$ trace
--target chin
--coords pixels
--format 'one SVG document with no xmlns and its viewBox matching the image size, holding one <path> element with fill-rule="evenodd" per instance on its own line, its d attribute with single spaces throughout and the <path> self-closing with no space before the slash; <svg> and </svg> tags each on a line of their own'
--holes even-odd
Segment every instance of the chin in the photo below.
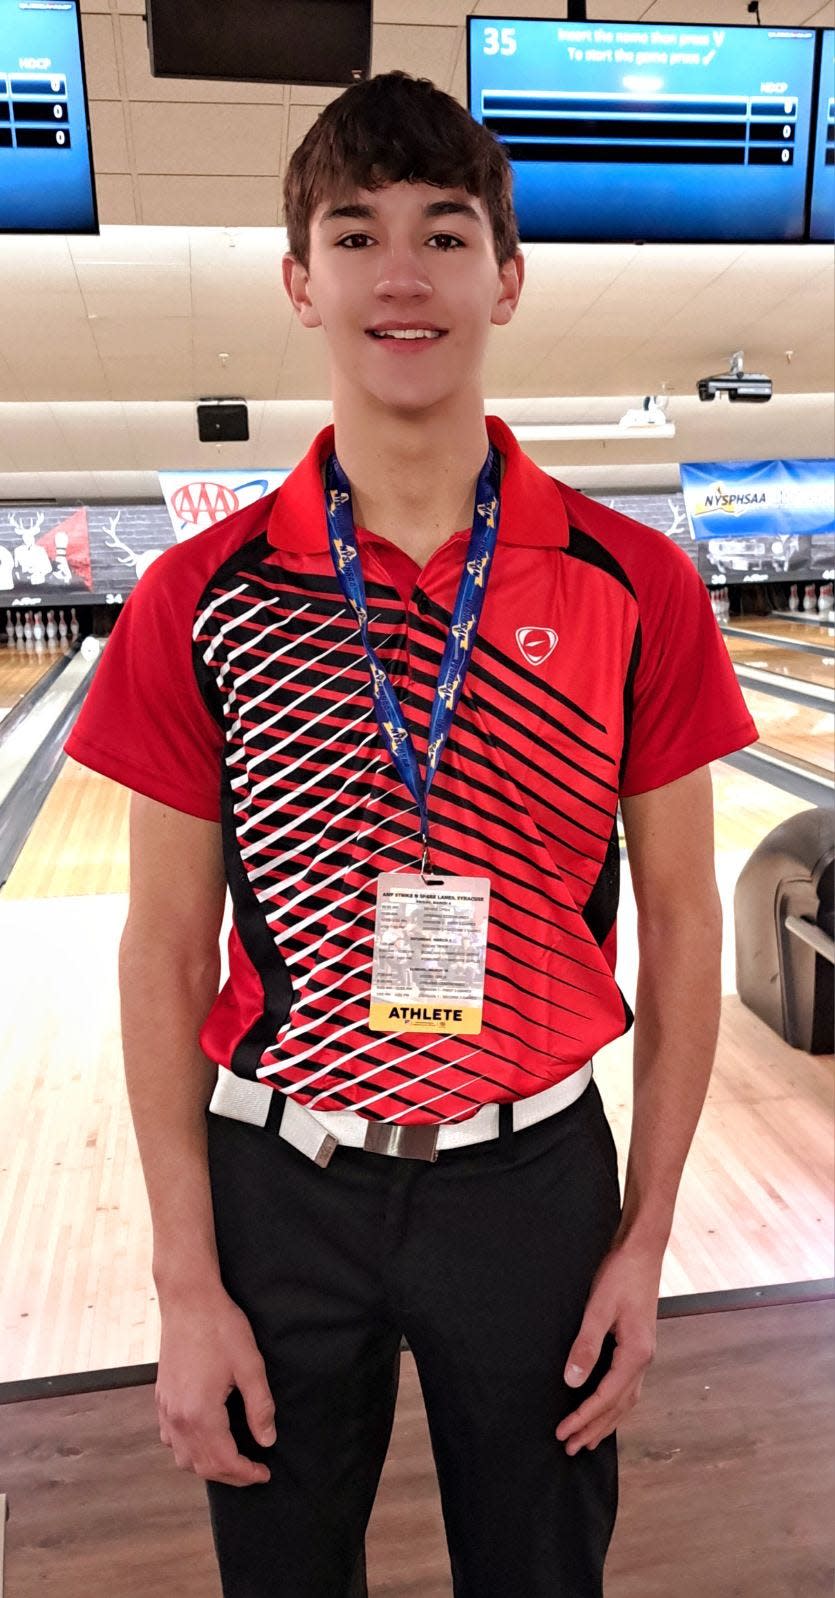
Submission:
<svg viewBox="0 0 835 1598">
<path fill-rule="evenodd" d="M 368 384 L 366 391 L 376 404 L 388 411 L 396 412 L 402 415 L 418 415 L 442 408 L 457 398 L 468 385 L 461 384 L 460 375 L 456 381 L 438 382 L 393 382 Z"/>
</svg>

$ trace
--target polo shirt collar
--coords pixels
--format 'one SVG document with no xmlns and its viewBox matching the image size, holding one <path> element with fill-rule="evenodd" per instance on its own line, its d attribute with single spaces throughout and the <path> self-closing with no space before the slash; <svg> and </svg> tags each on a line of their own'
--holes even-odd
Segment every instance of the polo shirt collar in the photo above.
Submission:
<svg viewBox="0 0 835 1598">
<path fill-rule="evenodd" d="M 508 426 L 500 419 L 489 415 L 486 419 L 488 436 L 504 456 L 505 468 L 502 484 L 499 544 L 535 547 L 565 547 L 568 542 L 568 519 L 558 484 L 523 452 Z M 332 424 L 318 434 L 306 454 L 278 490 L 268 519 L 267 534 L 271 546 L 311 553 L 329 550 L 321 468 L 334 447 L 334 428 Z"/>
</svg>

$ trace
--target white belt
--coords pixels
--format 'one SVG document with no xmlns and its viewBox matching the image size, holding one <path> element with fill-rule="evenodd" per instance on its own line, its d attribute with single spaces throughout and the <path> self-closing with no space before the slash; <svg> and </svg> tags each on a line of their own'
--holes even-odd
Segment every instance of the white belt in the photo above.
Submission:
<svg viewBox="0 0 835 1598">
<path fill-rule="evenodd" d="M 434 1160 L 439 1152 L 497 1138 L 499 1132 L 499 1104 L 486 1104 L 466 1121 L 419 1126 L 369 1120 L 352 1111 L 311 1111 L 285 1094 L 279 1135 L 320 1165 L 326 1166 L 338 1144 L 386 1154 Z M 208 1108 L 216 1114 L 265 1127 L 274 1095 L 281 1091 L 264 1082 L 241 1078 L 222 1065 Z M 588 1062 L 575 1072 L 538 1094 L 512 1102 L 513 1131 L 524 1129 L 569 1106 L 582 1094 L 592 1077 L 592 1062 Z"/>
</svg>

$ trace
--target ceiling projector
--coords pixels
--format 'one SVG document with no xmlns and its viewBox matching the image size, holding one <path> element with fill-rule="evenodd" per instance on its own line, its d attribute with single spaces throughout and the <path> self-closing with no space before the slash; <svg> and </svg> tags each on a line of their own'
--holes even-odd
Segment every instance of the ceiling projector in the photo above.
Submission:
<svg viewBox="0 0 835 1598">
<path fill-rule="evenodd" d="M 765 403 L 772 397 L 772 381 L 767 375 L 755 373 L 745 373 L 743 369 L 743 355 L 741 351 L 735 353 L 730 359 L 730 370 L 726 373 L 709 376 L 699 379 L 697 383 L 697 390 L 700 401 L 713 401 L 718 395 L 726 394 L 730 403 Z"/>
</svg>

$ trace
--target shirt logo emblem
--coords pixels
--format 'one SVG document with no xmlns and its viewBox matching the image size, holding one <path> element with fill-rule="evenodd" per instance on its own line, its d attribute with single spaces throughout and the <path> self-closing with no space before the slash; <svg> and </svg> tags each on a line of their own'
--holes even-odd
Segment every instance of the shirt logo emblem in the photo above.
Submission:
<svg viewBox="0 0 835 1598">
<path fill-rule="evenodd" d="M 527 662 L 533 666 L 542 665 L 554 651 L 558 642 L 558 634 L 550 628 L 531 626 L 516 629 L 516 640 L 521 653 Z"/>
</svg>

